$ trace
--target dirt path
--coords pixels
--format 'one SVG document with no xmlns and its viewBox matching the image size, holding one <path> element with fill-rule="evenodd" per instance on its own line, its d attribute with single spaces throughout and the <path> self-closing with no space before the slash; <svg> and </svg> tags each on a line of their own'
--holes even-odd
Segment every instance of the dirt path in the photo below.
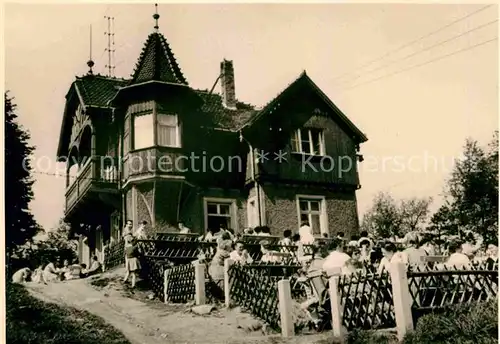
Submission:
<svg viewBox="0 0 500 344">
<path fill-rule="evenodd" d="M 249 332 L 243 329 L 250 323 L 255 321 L 246 314 L 241 313 L 236 310 L 217 310 L 206 316 L 196 315 L 189 311 L 189 307 L 181 305 L 166 305 L 157 301 L 141 300 L 128 297 L 124 295 L 123 291 L 113 288 L 106 288 L 98 290 L 90 284 L 90 279 L 54 283 L 49 285 L 28 284 L 27 289 L 35 296 L 45 301 L 63 304 L 82 309 L 101 317 L 124 334 L 133 344 L 153 344 L 160 343 L 179 344 L 183 343 L 202 344 L 267 344 L 290 343 L 299 344 L 330 343 L 330 334 L 315 335 L 295 337 L 285 341 L 278 335 L 265 335 L 260 331 Z"/>
</svg>

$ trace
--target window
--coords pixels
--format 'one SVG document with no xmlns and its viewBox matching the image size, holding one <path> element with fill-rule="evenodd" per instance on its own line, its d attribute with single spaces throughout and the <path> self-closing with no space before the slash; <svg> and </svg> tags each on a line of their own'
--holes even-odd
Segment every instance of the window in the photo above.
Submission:
<svg viewBox="0 0 500 344">
<path fill-rule="evenodd" d="M 153 114 L 148 114 L 134 115 L 134 149 L 140 149 L 154 146 L 154 135 Z"/>
<path fill-rule="evenodd" d="M 236 230 L 236 212 L 234 200 L 222 199 L 205 199 L 205 222 L 206 228 L 219 228 L 222 226 L 226 228 L 231 228 Z"/>
<path fill-rule="evenodd" d="M 293 133 L 292 140 L 292 151 L 294 152 L 312 155 L 325 155 L 324 141 L 323 132 L 321 129 L 298 129 Z"/>
<path fill-rule="evenodd" d="M 180 147 L 179 129 L 177 116 L 175 115 L 157 114 L 157 138 L 159 146 L 172 147 Z"/>
<path fill-rule="evenodd" d="M 320 196 L 297 196 L 297 201 L 299 221 L 299 228 L 301 222 L 308 221 L 312 229 L 314 235 L 320 235 L 323 233 L 328 233 L 327 223 L 326 216 L 326 209 L 324 197 Z"/>
</svg>

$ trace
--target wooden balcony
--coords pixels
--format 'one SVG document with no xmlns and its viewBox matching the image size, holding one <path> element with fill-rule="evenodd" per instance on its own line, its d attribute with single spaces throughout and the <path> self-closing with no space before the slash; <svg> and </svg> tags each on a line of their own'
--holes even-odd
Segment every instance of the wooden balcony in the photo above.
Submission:
<svg viewBox="0 0 500 344">
<path fill-rule="evenodd" d="M 99 196 L 99 193 L 114 193 L 118 194 L 118 186 L 119 176 L 117 164 L 110 164 L 108 159 L 103 159 L 99 156 L 95 156 L 86 163 L 79 172 L 76 178 L 72 180 L 72 182 L 66 190 L 66 202 L 65 215 L 67 216 L 74 212 L 83 201 L 91 199 L 95 196 Z"/>
</svg>

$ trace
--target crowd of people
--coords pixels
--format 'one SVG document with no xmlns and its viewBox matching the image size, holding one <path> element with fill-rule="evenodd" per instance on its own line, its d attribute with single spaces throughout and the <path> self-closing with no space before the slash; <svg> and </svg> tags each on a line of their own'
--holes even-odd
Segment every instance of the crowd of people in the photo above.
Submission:
<svg viewBox="0 0 500 344">
<path fill-rule="evenodd" d="M 89 277 L 98 273 L 102 272 L 102 268 L 101 264 L 96 256 L 93 255 L 89 269 L 85 263 L 79 264 L 66 259 L 61 262 L 51 258 L 48 259 L 33 270 L 28 267 L 22 268 L 15 272 L 12 277 L 12 282 L 20 284 L 27 282 L 41 283 L 45 284 Z"/>
<path fill-rule="evenodd" d="M 247 235 L 261 236 L 259 263 L 271 263 L 290 262 L 291 255 L 310 273 L 315 273 L 319 269 L 326 273 L 336 271 L 343 275 L 357 273 L 380 273 L 384 271 L 389 271 L 392 263 L 399 261 L 413 267 L 422 267 L 432 260 L 435 268 L 449 268 L 466 269 L 481 263 L 488 263 L 491 268 L 498 260 L 498 247 L 492 244 L 485 246 L 481 237 L 473 233 L 466 233 L 461 237 L 447 237 L 444 244 L 437 245 L 432 237 L 411 233 L 402 238 L 395 237 L 379 240 L 370 237 L 367 232 L 361 232 L 359 236 L 353 236 L 348 240 L 343 233 L 338 233 L 333 239 L 325 235 L 320 238 L 314 236 L 309 223 L 303 222 L 297 234 L 289 230 L 285 230 L 278 245 L 272 244 L 265 238 L 271 236 L 271 230 L 268 226 L 259 227 L 243 232 Z M 245 241 L 231 230 L 222 228 L 215 230 L 211 230 L 199 240 L 217 242 L 217 248 L 213 259 L 209 262 L 209 273 L 215 281 L 223 279 L 224 259 L 229 258 L 236 262 L 243 264 L 253 263 L 257 259 L 250 254 Z M 198 261 L 206 261 L 205 254 L 200 254 Z M 290 250 L 286 246 L 295 246 L 297 250 Z M 426 258 L 432 256 L 434 260 Z"/>
</svg>

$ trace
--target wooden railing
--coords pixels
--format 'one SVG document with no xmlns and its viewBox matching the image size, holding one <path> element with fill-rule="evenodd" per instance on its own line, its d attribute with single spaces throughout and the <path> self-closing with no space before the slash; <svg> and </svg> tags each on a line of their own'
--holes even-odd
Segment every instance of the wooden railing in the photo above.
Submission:
<svg viewBox="0 0 500 344">
<path fill-rule="evenodd" d="M 113 185 L 117 185 L 119 179 L 118 164 L 115 164 L 109 157 L 94 156 L 86 162 L 76 177 L 67 189 L 66 194 L 66 212 L 68 212 L 75 206 L 82 196 L 86 194 L 93 183 L 98 183 L 103 184 L 104 187 L 112 187 Z"/>
</svg>

